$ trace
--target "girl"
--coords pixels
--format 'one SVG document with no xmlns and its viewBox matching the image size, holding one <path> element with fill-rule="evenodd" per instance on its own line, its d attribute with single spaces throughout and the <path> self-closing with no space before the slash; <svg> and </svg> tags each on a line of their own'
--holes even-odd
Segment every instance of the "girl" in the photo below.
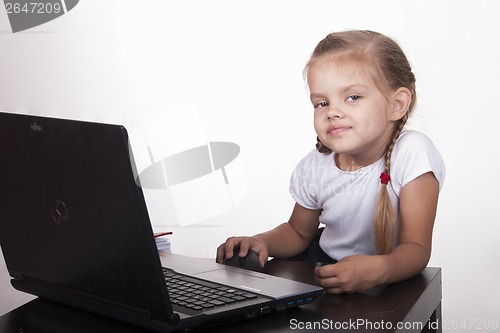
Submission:
<svg viewBox="0 0 500 333">
<path fill-rule="evenodd" d="M 296 202 L 289 221 L 267 232 L 251 237 L 231 237 L 217 249 L 217 262 L 223 262 L 224 258 L 232 258 L 235 245 L 241 246 L 238 255 L 242 257 L 250 250 L 257 252 L 262 267 L 269 257 L 288 258 L 314 247 L 314 239 L 320 223 L 326 225 L 319 239 L 320 256 L 325 253 L 337 263 L 317 267 L 314 273 L 318 282 L 329 293 L 360 292 L 381 284 L 393 283 L 416 275 L 426 267 L 431 253 L 432 233 L 440 188 L 444 179 L 444 163 L 431 141 L 425 135 L 404 128 L 416 102 L 415 78 L 407 59 L 401 49 L 392 39 L 373 31 L 347 31 L 330 34 L 317 45 L 305 69 L 305 74 L 314 111 L 314 125 L 317 136 L 316 149 L 311 152 L 298 164 L 291 177 L 290 192 Z"/>
</svg>

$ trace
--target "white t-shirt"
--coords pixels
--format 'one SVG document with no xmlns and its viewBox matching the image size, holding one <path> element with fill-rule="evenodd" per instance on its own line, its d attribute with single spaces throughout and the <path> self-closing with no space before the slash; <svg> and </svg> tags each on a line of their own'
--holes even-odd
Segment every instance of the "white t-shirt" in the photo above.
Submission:
<svg viewBox="0 0 500 333">
<path fill-rule="evenodd" d="M 357 254 L 377 254 L 374 227 L 374 218 L 377 199 L 381 187 L 380 176 L 384 167 L 384 157 L 370 165 L 354 171 L 342 171 L 336 165 L 334 159 L 335 153 L 325 154 L 313 150 L 297 165 L 291 177 L 290 192 L 295 201 L 302 206 L 309 209 L 321 209 L 320 222 L 326 225 L 320 240 L 320 246 L 332 259 L 340 260 L 346 256 Z M 444 162 L 439 153 L 429 138 L 423 134 L 415 131 L 405 130 L 400 135 L 393 149 L 390 174 L 391 178 L 388 188 L 391 201 L 397 217 L 399 212 L 398 205 L 401 188 L 416 178 L 428 172 L 433 172 L 441 187 L 444 181 L 445 169 Z"/>
</svg>

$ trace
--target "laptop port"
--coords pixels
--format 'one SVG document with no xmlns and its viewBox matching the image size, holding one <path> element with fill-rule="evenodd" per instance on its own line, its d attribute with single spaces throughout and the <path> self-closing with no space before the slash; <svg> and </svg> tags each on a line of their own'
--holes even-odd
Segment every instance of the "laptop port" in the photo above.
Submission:
<svg viewBox="0 0 500 333">
<path fill-rule="evenodd" d="M 286 309 L 286 305 L 282 303 L 276 305 L 276 309 L 277 311 L 281 311 L 285 309 Z"/>
<path fill-rule="evenodd" d="M 261 314 L 267 314 L 271 312 L 271 307 L 269 306 L 265 306 L 261 308 L 260 311 Z"/>
</svg>

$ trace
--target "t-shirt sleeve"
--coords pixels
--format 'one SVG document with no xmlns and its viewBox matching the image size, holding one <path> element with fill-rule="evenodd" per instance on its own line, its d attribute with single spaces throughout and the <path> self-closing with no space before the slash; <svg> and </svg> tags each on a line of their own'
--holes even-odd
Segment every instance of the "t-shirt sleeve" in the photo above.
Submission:
<svg viewBox="0 0 500 333">
<path fill-rule="evenodd" d="M 314 176 L 315 164 L 315 156 L 316 152 L 312 151 L 301 160 L 294 170 L 291 177 L 289 190 L 291 195 L 296 202 L 303 207 L 309 209 L 319 209 L 321 208 L 318 202 L 317 197 L 318 185 L 316 182 L 317 177 Z"/>
<path fill-rule="evenodd" d="M 418 177 L 428 172 L 432 172 L 438 181 L 440 190 L 443 184 L 445 176 L 445 164 L 440 154 L 430 139 L 425 135 L 419 132 L 412 131 L 403 132 L 394 149 L 393 156 L 391 163 L 391 182 L 398 197 L 400 189 Z"/>
</svg>

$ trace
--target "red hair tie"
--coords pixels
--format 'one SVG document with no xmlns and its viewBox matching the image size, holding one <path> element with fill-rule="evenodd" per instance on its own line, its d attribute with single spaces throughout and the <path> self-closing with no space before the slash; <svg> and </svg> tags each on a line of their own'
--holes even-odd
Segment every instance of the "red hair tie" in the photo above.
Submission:
<svg viewBox="0 0 500 333">
<path fill-rule="evenodd" d="M 388 183 L 391 179 L 390 175 L 388 173 L 384 172 L 382 172 L 380 176 L 381 183 L 385 185 L 389 184 Z"/>
</svg>

